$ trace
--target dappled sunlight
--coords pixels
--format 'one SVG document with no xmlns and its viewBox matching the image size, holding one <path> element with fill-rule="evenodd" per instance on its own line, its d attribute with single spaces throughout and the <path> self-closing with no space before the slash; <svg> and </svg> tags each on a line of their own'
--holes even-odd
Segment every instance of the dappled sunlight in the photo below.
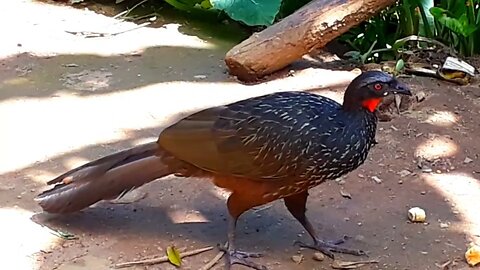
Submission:
<svg viewBox="0 0 480 270">
<path fill-rule="evenodd" d="M 415 156 L 420 157 L 427 159 L 434 159 L 438 158 L 451 156 L 457 153 L 458 147 L 455 142 L 454 142 L 447 136 L 442 136 L 434 134 L 430 134 L 429 139 L 418 146 L 415 152 Z"/>
<path fill-rule="evenodd" d="M 458 122 L 458 116 L 453 113 L 449 111 L 436 111 L 436 112 L 428 117 L 425 122 L 436 126 L 445 127 L 449 127 Z"/>
<path fill-rule="evenodd" d="M 0 133 L 0 148 L 3 152 L 0 156 L 0 173 L 21 169 L 35 162 L 47 160 L 52 157 L 91 145 L 101 145 L 131 138 L 130 131 L 159 127 L 158 131 L 154 131 L 146 137 L 156 137 L 162 128 L 187 115 L 208 107 L 222 105 L 243 99 L 279 91 L 302 91 L 305 85 L 300 86 L 291 82 L 288 77 L 255 85 L 245 85 L 234 82 L 196 82 L 176 81 L 152 84 L 146 86 L 112 92 L 78 96 L 75 92 L 60 90 L 53 93 L 54 98 L 47 97 L 0 100 L 0 119 L 3 129 L 8 131 Z M 328 96 L 341 102 L 342 92 L 331 90 L 317 90 L 320 94 Z M 353 76 L 348 72 L 338 72 L 339 76 Z M 328 84 L 316 85 L 312 83 L 312 87 L 328 87 Z"/>
<path fill-rule="evenodd" d="M 177 209 L 179 208 L 175 209 L 169 210 L 168 215 L 173 223 L 177 224 L 186 223 L 203 223 L 210 222 L 210 220 L 199 211 L 195 210 L 183 209 Z"/>
<path fill-rule="evenodd" d="M 40 269 L 41 265 L 38 260 L 42 255 L 42 250 L 46 252 L 52 247 L 60 242 L 60 238 L 52 234 L 50 230 L 30 220 L 33 213 L 24 209 L 16 208 L 0 208 L 0 236 L 1 242 L 0 249 L 2 269 Z"/>
<path fill-rule="evenodd" d="M 0 58 L 26 52 L 36 55 L 77 54 L 95 54 L 105 56 L 121 54 L 137 53 L 149 47 L 158 46 L 174 46 L 191 48 L 212 49 L 216 46 L 195 36 L 186 35 L 178 31 L 180 24 L 167 24 L 160 28 L 143 27 L 139 28 L 137 24 L 129 22 L 123 22 L 91 11 L 72 8 L 67 6 L 51 5 L 37 2 L 21 0 L 10 0 L 5 2 L 3 8 L 10 11 L 0 18 L 0 24 L 9 25 L 15 21 L 15 27 L 6 27 L 2 28 L 2 34 L 13 37 L 17 36 L 18 44 L 7 42 L 0 43 Z M 87 38 L 72 34 L 66 34 L 66 32 L 74 33 L 79 32 L 106 33 L 107 37 Z M 128 31 L 119 35 L 107 35 L 123 31 Z M 18 14 L 22 14 L 24 19 L 18 21 Z M 31 30 L 33 24 L 36 31 Z"/>
<path fill-rule="evenodd" d="M 72 157 L 66 158 L 63 162 L 64 167 L 68 169 L 72 169 L 82 165 L 89 162 L 90 161 L 84 158 L 75 156 L 76 157 Z"/>
<path fill-rule="evenodd" d="M 452 173 L 436 174 L 423 174 L 422 177 L 428 184 L 440 192 L 444 197 L 448 199 L 452 208 L 458 211 L 464 221 L 462 224 L 466 224 L 469 236 L 476 236 L 480 235 L 480 217 L 479 213 L 480 197 L 480 180 L 469 174 L 463 173 L 458 173 L 450 172 Z"/>
</svg>

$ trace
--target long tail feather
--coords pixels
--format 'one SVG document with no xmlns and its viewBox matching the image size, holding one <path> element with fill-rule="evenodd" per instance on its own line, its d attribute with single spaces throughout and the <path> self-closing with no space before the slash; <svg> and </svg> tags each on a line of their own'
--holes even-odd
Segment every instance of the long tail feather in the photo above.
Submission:
<svg viewBox="0 0 480 270">
<path fill-rule="evenodd" d="M 156 179 L 171 174 L 167 165 L 162 162 L 162 157 L 163 153 L 156 142 L 152 142 L 110 155 L 91 162 L 71 170 L 48 182 L 49 185 L 56 184 L 52 188 L 38 195 L 35 199 L 43 209 L 44 211 L 52 213 L 65 213 L 77 211 L 87 207 L 101 200 L 114 198 L 122 195 L 131 190 Z"/>
</svg>

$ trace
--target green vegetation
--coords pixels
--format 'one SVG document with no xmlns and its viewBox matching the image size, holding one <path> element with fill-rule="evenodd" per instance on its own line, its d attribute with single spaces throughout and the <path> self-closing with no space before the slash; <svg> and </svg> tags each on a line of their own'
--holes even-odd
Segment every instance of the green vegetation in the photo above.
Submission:
<svg viewBox="0 0 480 270">
<path fill-rule="evenodd" d="M 388 60 L 399 58 L 399 54 L 405 46 L 410 45 L 415 41 L 415 46 L 424 47 L 428 44 L 444 44 L 464 56 L 469 56 L 480 53 L 480 0 L 398 0 L 396 4 L 382 11 L 376 16 L 354 28 L 338 39 L 352 49 L 347 55 L 362 62 Z M 192 15 L 206 18 L 213 14 L 213 18 L 222 19 L 228 17 L 256 30 L 269 25 L 289 15 L 311 0 L 167 0 L 142 0 L 156 3 L 163 2 Z M 115 0 L 119 3 L 127 0 Z"/>
<path fill-rule="evenodd" d="M 188 12 L 193 12 L 199 10 L 206 10 L 226 13 L 231 19 L 241 22 L 249 26 L 267 26 L 272 24 L 278 19 L 283 18 L 310 1 L 311 0 L 260 0 L 256 1 L 248 0 L 163 0 L 166 2 L 176 8 Z"/>
<path fill-rule="evenodd" d="M 399 0 L 397 4 L 389 8 L 345 34 L 340 39 L 351 47 L 354 51 L 351 55 L 362 55 L 364 60 L 380 60 L 391 59 L 406 42 L 405 37 L 418 36 L 426 40 L 438 41 L 451 47 L 462 55 L 469 56 L 480 53 L 480 0 L 466 0 L 462 1 L 456 0 Z"/>
</svg>

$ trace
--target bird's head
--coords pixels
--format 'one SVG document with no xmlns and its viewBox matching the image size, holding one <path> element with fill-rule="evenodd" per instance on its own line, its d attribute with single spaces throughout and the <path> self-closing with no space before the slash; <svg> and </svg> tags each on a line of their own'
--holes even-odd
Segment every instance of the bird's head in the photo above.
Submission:
<svg viewBox="0 0 480 270">
<path fill-rule="evenodd" d="M 389 74 L 379 71 L 366 71 L 353 80 L 348 87 L 345 93 L 343 107 L 346 110 L 352 110 L 365 109 L 371 112 L 375 110 L 384 97 L 388 96 L 390 94 L 397 94 L 412 95 L 408 87 Z"/>
</svg>

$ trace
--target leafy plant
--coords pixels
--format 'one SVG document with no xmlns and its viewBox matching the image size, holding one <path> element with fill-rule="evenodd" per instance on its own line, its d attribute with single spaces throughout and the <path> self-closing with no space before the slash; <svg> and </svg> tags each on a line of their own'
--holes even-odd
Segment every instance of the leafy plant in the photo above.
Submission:
<svg viewBox="0 0 480 270">
<path fill-rule="evenodd" d="M 241 22 L 249 26 L 267 26 L 273 24 L 278 19 L 287 16 L 311 0 L 258 0 L 254 1 L 250 0 L 163 0 L 175 8 L 188 12 L 194 12 L 200 10 L 217 11 L 226 13 L 231 19 Z"/>
<path fill-rule="evenodd" d="M 480 1 L 466 0 L 467 2 L 450 0 L 442 0 L 438 6 L 430 8 L 430 12 L 435 19 L 436 28 L 438 31 L 438 38 L 444 42 L 453 45 L 462 55 L 472 55 L 476 53 L 480 53 Z"/>
<path fill-rule="evenodd" d="M 348 54 L 361 56 L 359 60 L 365 61 L 390 60 L 395 57 L 395 50 L 391 49 L 398 40 L 413 35 L 437 40 L 454 48 L 461 54 L 467 56 L 480 53 L 480 0 L 399 0 L 395 5 L 381 12 L 376 16 L 354 28 L 339 39 L 348 44 L 354 51 Z"/>
<path fill-rule="evenodd" d="M 281 5 L 281 0 L 268 0 L 262 1 L 240 0 L 210 0 L 211 3 L 214 9 L 222 10 L 228 14 L 231 18 L 235 20 L 240 21 L 248 25 L 269 25 L 273 23 Z"/>
</svg>

